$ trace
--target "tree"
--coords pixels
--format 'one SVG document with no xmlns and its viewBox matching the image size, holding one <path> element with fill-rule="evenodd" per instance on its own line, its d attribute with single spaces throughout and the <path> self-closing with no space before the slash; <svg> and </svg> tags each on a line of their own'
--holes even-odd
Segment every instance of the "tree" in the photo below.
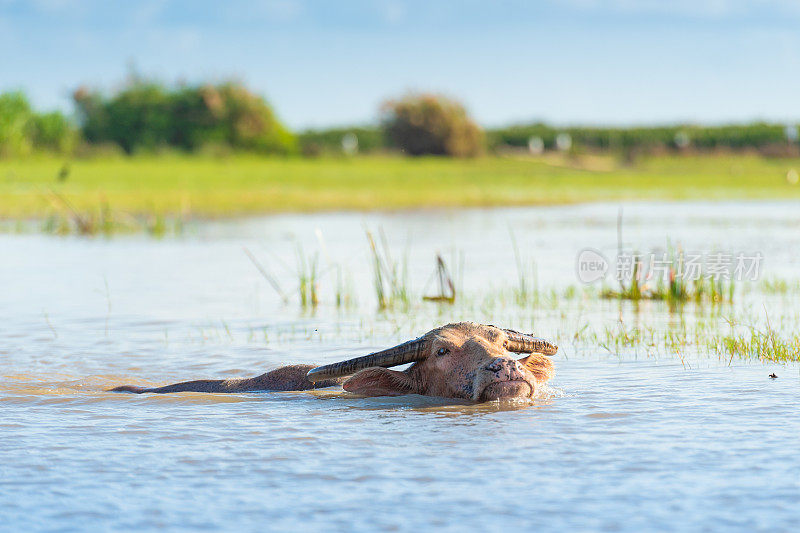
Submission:
<svg viewBox="0 0 800 533">
<path fill-rule="evenodd" d="M 469 117 L 465 109 L 460 103 L 439 95 L 427 94 L 409 94 L 398 100 L 389 100 L 382 105 L 383 118 L 382 123 L 387 137 L 391 143 L 408 154 L 416 156 L 427 154 L 461 157 L 472 157 L 484 152 L 484 136 L 482 130 Z"/>
<path fill-rule="evenodd" d="M 172 88 L 136 77 L 124 89 L 109 97 L 83 88 L 75 90 L 74 97 L 85 137 L 91 143 L 114 142 L 129 153 L 139 150 L 151 150 L 163 147 L 171 147 L 194 152 L 208 145 L 221 145 L 234 150 L 284 154 L 296 151 L 296 138 L 276 118 L 271 108 L 263 98 L 249 91 L 240 84 L 232 82 L 215 85 L 184 86 Z"/>
<path fill-rule="evenodd" d="M 23 93 L 16 91 L 0 94 L 0 155 L 6 156 L 13 155 L 26 155 L 32 150 L 31 127 L 31 122 L 33 114 L 28 101 Z"/>
<path fill-rule="evenodd" d="M 14 91 L 0 94 L 0 156 L 23 156 L 37 150 L 65 153 L 71 151 L 77 138 L 77 133 L 70 121 L 60 112 L 54 112 L 39 114 L 32 109 L 28 100 L 22 92 Z"/>
</svg>

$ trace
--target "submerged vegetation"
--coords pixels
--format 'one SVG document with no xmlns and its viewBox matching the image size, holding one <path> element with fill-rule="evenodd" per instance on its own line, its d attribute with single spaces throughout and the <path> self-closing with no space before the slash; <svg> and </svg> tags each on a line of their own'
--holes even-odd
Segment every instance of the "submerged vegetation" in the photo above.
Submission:
<svg viewBox="0 0 800 533">
<path fill-rule="evenodd" d="M 356 260 L 363 264 L 348 266 L 318 259 L 327 255 L 318 251 L 310 254 L 297 247 L 297 270 L 275 256 L 271 263 L 284 269 L 284 276 L 274 274 L 247 250 L 246 254 L 286 305 L 294 305 L 313 315 L 331 308 L 356 314 L 377 307 L 379 322 L 407 334 L 437 321 L 484 320 L 520 324 L 533 332 L 547 332 L 560 344 L 564 358 L 575 353 L 627 357 L 677 357 L 687 368 L 707 357 L 713 357 L 726 364 L 751 359 L 767 362 L 800 361 L 800 337 L 794 326 L 798 320 L 780 299 L 789 293 L 774 293 L 773 286 L 792 287 L 791 283 L 775 278 L 759 282 L 743 282 L 722 299 L 696 297 L 681 299 L 653 298 L 608 300 L 601 288 L 592 285 L 542 288 L 526 275 L 517 280 L 505 279 L 498 285 L 482 285 L 476 290 L 465 289 L 460 282 L 465 267 L 455 250 L 449 264 L 457 265 L 454 277 L 442 254 L 433 254 L 434 273 L 423 286 L 413 287 L 409 279 L 408 253 L 398 255 L 381 229 L 365 232 L 365 254 Z M 371 272 L 371 278 L 362 280 L 362 288 L 368 290 L 367 299 L 359 308 L 353 305 L 357 297 L 348 268 Z M 775 324 L 767 312 L 774 307 L 780 323 Z M 756 301 L 765 306 L 759 312 L 752 308 Z M 431 295 L 431 279 L 438 290 Z M 292 284 L 296 284 L 296 297 L 292 296 Z"/>
<path fill-rule="evenodd" d="M 772 327 L 767 319 L 762 326 L 748 325 L 737 325 L 736 319 L 714 314 L 707 316 L 698 312 L 690 323 L 683 317 L 678 323 L 659 325 L 628 324 L 621 320 L 598 329 L 586 327 L 574 334 L 571 339 L 573 346 L 583 346 L 582 351 L 586 351 L 586 346 L 597 346 L 607 353 L 619 355 L 632 354 L 677 356 L 685 366 L 690 365 L 689 358 L 713 356 L 728 364 L 742 360 L 758 360 L 764 362 L 787 362 L 800 361 L 800 334 L 793 331 L 780 331 Z M 725 333 L 719 330 L 731 325 Z"/>
<path fill-rule="evenodd" d="M 764 328 L 759 328 L 752 326 L 746 327 L 744 331 L 713 335 L 708 341 L 709 348 L 720 355 L 730 355 L 730 359 L 757 359 L 762 361 L 775 362 L 800 361 L 800 335 L 796 332 L 782 335 L 771 327 L 768 321 Z"/>
<path fill-rule="evenodd" d="M 395 260 L 392 255 L 384 233 L 380 231 L 380 238 L 377 242 L 371 231 L 367 230 L 366 235 L 370 250 L 373 275 L 373 284 L 379 309 L 385 309 L 401 305 L 407 306 L 410 298 L 408 286 L 408 261 L 407 254 L 400 260 Z"/>
<path fill-rule="evenodd" d="M 647 308 L 622 301 L 618 303 L 600 299 L 593 290 L 573 287 L 562 289 L 549 288 L 541 291 L 537 300 L 522 304 L 516 299 L 513 288 L 499 288 L 492 292 L 464 292 L 451 303 L 436 305 L 408 286 L 407 300 L 379 308 L 378 318 L 363 319 L 347 330 L 358 339 L 378 334 L 373 328 L 382 329 L 381 334 L 411 335 L 433 323 L 467 320 L 480 320 L 516 324 L 527 330 L 546 335 L 559 344 L 561 357 L 569 358 L 575 355 L 620 358 L 675 358 L 688 368 L 710 358 L 727 365 L 744 360 L 755 360 L 767 363 L 783 363 L 800 361 L 800 335 L 792 328 L 798 317 L 784 316 L 779 327 L 772 323 L 767 312 L 753 313 L 746 307 L 719 307 L 700 302 L 689 302 L 684 306 L 673 307 L 662 301 L 652 301 Z M 328 299 L 322 296 L 334 281 L 321 275 L 319 289 L 320 299 L 314 306 L 300 294 L 295 302 L 302 310 L 323 313 L 326 306 L 343 307 L 338 297 Z M 276 339 L 275 335 L 269 337 L 262 327 L 247 326 L 238 333 L 245 336 L 248 342 L 266 342 Z M 292 332 L 302 337 L 322 340 L 323 333 L 311 329 Z M 210 326 L 203 338 L 232 336 L 227 327 L 212 335 L 215 328 Z M 337 330 L 336 337 L 342 337 L 343 331 Z"/>
<path fill-rule="evenodd" d="M 65 235 L 75 234 L 87 236 L 103 235 L 108 237 L 118 233 L 146 232 L 155 237 L 161 237 L 167 234 L 179 234 L 183 232 L 185 219 L 181 216 L 165 216 L 161 213 L 141 213 L 133 214 L 112 210 L 107 201 L 103 198 L 98 205 L 91 209 L 78 210 L 65 196 L 51 189 L 46 196 L 50 203 L 52 209 L 41 223 L 41 231 L 46 234 Z M 22 232 L 24 228 L 18 225 L 17 229 Z"/>
</svg>

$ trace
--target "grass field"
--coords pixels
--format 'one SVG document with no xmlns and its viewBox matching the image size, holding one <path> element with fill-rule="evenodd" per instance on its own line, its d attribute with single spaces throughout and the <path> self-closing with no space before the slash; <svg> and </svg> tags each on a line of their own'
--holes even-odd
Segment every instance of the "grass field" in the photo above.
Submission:
<svg viewBox="0 0 800 533">
<path fill-rule="evenodd" d="M 291 211 L 354 209 L 394 209 L 426 207 L 532 205 L 609 200 L 644 200 L 800 198 L 800 187 L 789 182 L 800 168 L 799 159 L 768 159 L 744 155 L 730 156 L 661 157 L 645 159 L 633 166 L 619 166 L 613 158 L 585 157 L 581 159 L 509 157 L 489 157 L 473 160 L 430 158 L 371 157 L 307 159 L 267 159 L 243 155 L 219 159 L 194 156 L 147 156 L 128 158 L 76 160 L 68 163 L 51 157 L 22 160 L 0 160 L 0 217 L 6 219 L 37 218 L 53 215 L 69 203 L 74 210 L 88 213 L 104 209 L 136 215 L 177 215 L 199 217 L 213 217 Z M 56 200 L 52 190 L 67 201 Z"/>
</svg>

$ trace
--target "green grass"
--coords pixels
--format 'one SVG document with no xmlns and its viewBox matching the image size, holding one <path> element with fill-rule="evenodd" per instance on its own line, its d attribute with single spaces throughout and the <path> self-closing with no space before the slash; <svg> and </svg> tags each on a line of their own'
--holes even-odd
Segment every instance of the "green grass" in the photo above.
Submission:
<svg viewBox="0 0 800 533">
<path fill-rule="evenodd" d="M 407 254 L 403 257 L 402 261 L 394 260 L 384 234 L 380 231 L 380 238 L 378 242 L 368 229 L 366 233 L 371 253 L 371 261 L 373 265 L 373 283 L 379 308 L 382 310 L 400 305 L 407 306 L 409 302 L 408 273 L 408 262 Z"/>
<path fill-rule="evenodd" d="M 800 361 L 800 335 L 795 333 L 787 336 L 781 336 L 772 329 L 762 330 L 751 328 L 747 333 L 718 335 L 709 340 L 709 348 L 721 355 L 729 355 L 731 360 L 736 359 L 756 359 L 769 362 L 777 362 Z"/>
<path fill-rule="evenodd" d="M 226 158 L 169 155 L 126 158 L 77 160 L 69 163 L 65 181 L 57 180 L 64 167 L 64 160 L 43 157 L 24 160 L 0 160 L 0 219 L 43 218 L 66 211 L 62 201 L 54 199 L 53 190 L 65 199 L 76 212 L 95 219 L 107 229 L 116 221 L 124 221 L 136 216 L 213 217 L 275 212 L 350 209 L 395 209 L 425 207 L 517 205 L 534 205 L 606 200 L 800 198 L 800 187 L 787 184 L 786 175 L 790 168 L 800 168 L 799 159 L 764 159 L 754 156 L 657 157 L 643 160 L 634 167 L 618 166 L 613 158 L 587 157 L 581 160 L 569 160 L 553 156 L 542 158 L 509 158 L 489 157 L 472 160 L 457 160 L 441 158 L 404 158 L 384 156 L 348 158 L 286 159 L 237 156 Z M 163 223 L 151 218 L 150 224 L 158 228 Z"/>
</svg>

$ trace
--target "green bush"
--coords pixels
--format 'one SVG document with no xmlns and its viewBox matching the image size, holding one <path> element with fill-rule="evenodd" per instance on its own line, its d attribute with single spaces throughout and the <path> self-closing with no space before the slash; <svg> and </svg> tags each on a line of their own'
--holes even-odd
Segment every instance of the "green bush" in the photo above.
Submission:
<svg viewBox="0 0 800 533">
<path fill-rule="evenodd" d="M 86 140 L 91 143 L 116 143 L 127 153 L 175 148 L 188 151 L 206 150 L 210 145 L 219 150 L 224 148 L 268 154 L 288 154 L 296 151 L 296 139 L 278 120 L 264 99 L 252 93 L 240 84 L 231 82 L 215 85 L 184 86 L 173 89 L 154 82 L 135 79 L 123 89 L 110 97 L 82 88 L 75 91 L 74 98 Z"/>
<path fill-rule="evenodd" d="M 459 103 L 442 96 L 427 94 L 409 94 L 401 99 L 387 101 L 382 105 L 383 118 L 382 123 L 387 138 L 393 146 L 398 147 L 407 154 L 416 156 L 428 154 L 461 157 L 472 157 L 480 154 L 484 148 L 484 136 L 482 131 L 469 117 L 464 107 Z"/>
<path fill-rule="evenodd" d="M 36 151 L 49 151 L 59 153 L 66 153 L 71 152 L 77 139 L 77 133 L 65 116 L 59 112 L 38 114 L 33 111 L 25 95 L 18 91 L 14 91 L 0 94 L 0 156 L 24 156 Z"/>
<path fill-rule="evenodd" d="M 77 131 L 69 120 L 61 112 L 52 112 L 34 115 L 32 120 L 33 134 L 33 144 L 36 149 L 63 154 L 72 153 L 76 146 L 79 136 Z"/>
<path fill-rule="evenodd" d="M 6 156 L 11 155 L 24 155 L 30 152 L 32 148 L 31 129 L 32 112 L 25 96 L 20 92 L 11 92 L 0 95 L 0 155 Z"/>
</svg>

